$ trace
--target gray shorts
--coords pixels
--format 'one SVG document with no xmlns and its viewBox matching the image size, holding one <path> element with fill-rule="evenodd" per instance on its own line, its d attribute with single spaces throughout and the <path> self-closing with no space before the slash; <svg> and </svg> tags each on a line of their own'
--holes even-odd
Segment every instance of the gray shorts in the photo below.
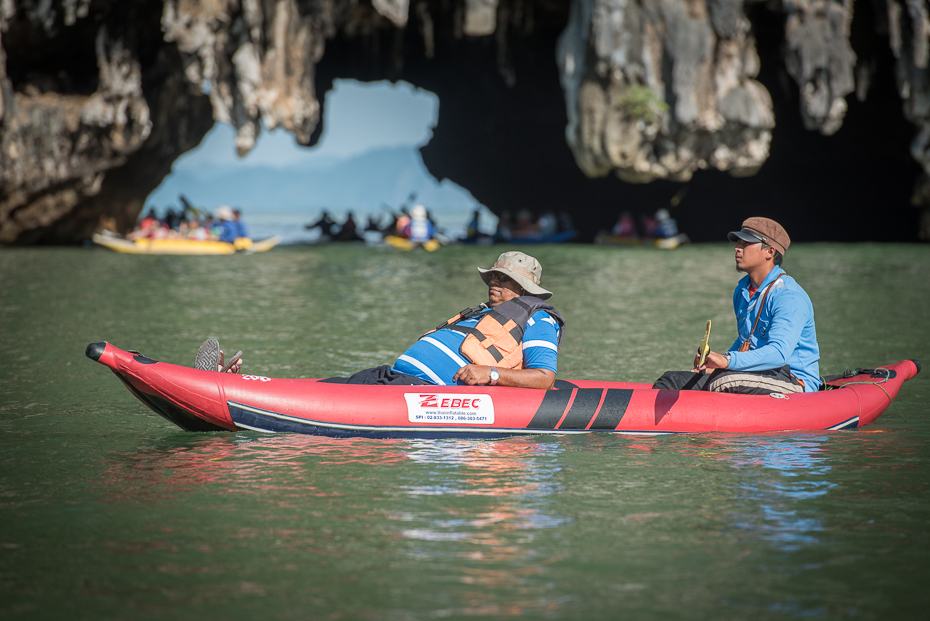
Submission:
<svg viewBox="0 0 930 621">
<path fill-rule="evenodd" d="M 426 381 L 414 376 L 397 372 L 389 364 L 377 367 L 363 370 L 356 373 L 349 377 L 333 377 L 321 380 L 321 382 L 328 383 L 359 384 L 380 385 L 431 385 L 431 382 Z"/>
<path fill-rule="evenodd" d="M 778 369 L 759 371 L 740 371 L 725 369 L 717 369 L 710 373 L 683 371 L 672 371 L 664 373 L 653 385 L 653 389 L 672 390 L 698 390 L 744 394 L 795 393 L 804 392 L 804 387 L 790 372 L 790 367 L 786 365 Z"/>
</svg>

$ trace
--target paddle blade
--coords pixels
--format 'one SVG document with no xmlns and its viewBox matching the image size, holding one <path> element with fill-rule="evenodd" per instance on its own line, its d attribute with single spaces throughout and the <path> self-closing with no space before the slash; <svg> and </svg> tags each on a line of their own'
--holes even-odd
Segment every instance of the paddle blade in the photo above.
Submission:
<svg viewBox="0 0 930 621">
<path fill-rule="evenodd" d="M 705 363 L 707 354 L 710 350 L 709 345 L 709 339 L 711 328 L 711 319 L 706 322 L 705 334 L 699 345 L 698 350 L 699 361 L 697 366 L 700 367 Z"/>
</svg>

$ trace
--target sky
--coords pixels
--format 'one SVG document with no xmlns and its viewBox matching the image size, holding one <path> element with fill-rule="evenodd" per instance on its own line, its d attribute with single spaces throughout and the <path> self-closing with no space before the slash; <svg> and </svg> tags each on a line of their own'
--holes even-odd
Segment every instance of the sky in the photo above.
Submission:
<svg viewBox="0 0 930 621">
<path fill-rule="evenodd" d="M 282 129 L 262 132 L 254 148 L 243 159 L 237 156 L 234 144 L 235 131 L 232 126 L 217 122 L 199 147 L 181 156 L 174 165 L 174 169 L 194 169 L 206 165 L 225 165 L 235 168 L 267 166 L 283 167 L 324 158 L 344 159 L 380 148 L 403 146 L 418 148 L 429 141 L 438 118 L 439 100 L 435 94 L 403 82 L 392 84 L 388 82 L 363 83 L 352 80 L 335 80 L 333 89 L 326 94 L 322 135 L 318 144 L 312 148 L 298 145 L 292 134 Z"/>
<path fill-rule="evenodd" d="M 161 185 L 149 195 L 145 208 L 154 207 L 160 212 L 165 206 L 179 206 L 178 197 L 182 193 L 196 205 L 212 211 L 222 203 L 240 207 L 253 220 L 287 213 L 293 218 L 315 219 L 325 207 L 337 218 L 354 209 L 356 216 L 377 213 L 384 215 L 384 205 L 398 208 L 413 191 L 436 217 L 463 229 L 473 210 L 482 207 L 467 190 L 448 180 L 436 180 L 426 169 L 418 150 L 430 141 L 439 116 L 439 98 L 433 93 L 404 82 L 363 83 L 352 80 L 337 80 L 325 97 L 323 129 L 319 143 L 313 147 L 299 146 L 292 134 L 282 129 L 261 132 L 253 149 L 242 159 L 236 153 L 233 127 L 217 122 L 198 147 L 180 156 Z M 490 227 L 496 219 L 484 209 Z"/>
</svg>

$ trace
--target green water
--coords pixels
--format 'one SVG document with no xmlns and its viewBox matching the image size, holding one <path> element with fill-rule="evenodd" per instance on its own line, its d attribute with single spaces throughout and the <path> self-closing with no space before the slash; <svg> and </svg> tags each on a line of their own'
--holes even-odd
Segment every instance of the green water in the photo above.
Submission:
<svg viewBox="0 0 930 621">
<path fill-rule="evenodd" d="M 930 371 L 905 384 L 893 409 L 860 431 L 745 436 L 720 434 L 648 438 L 595 435 L 480 441 L 338 440 L 305 436 L 183 432 L 143 407 L 106 368 L 83 357 L 87 343 L 105 340 L 168 362 L 190 364 L 202 339 L 215 335 L 227 349 L 243 349 L 246 372 L 271 376 L 320 377 L 392 362 L 418 335 L 486 294 L 474 266 L 488 266 L 503 248 L 446 248 L 431 255 L 360 247 L 291 247 L 249 257 L 137 257 L 90 249 L 1 249 L 0 265 L 0 617 L 14 619 L 507 619 L 876 619 L 925 617 L 930 598 L 930 406 Z M 721 350 L 735 338 L 730 296 L 737 278 L 729 244 L 684 247 L 672 252 L 584 246 L 533 247 L 544 268 L 543 282 L 570 323 L 560 357 L 560 377 L 651 381 L 667 369 L 687 369 L 707 318 L 715 321 L 711 344 Z M 785 268 L 806 288 L 814 302 L 824 373 L 915 358 L 930 364 L 930 245 L 792 245 Z"/>
</svg>

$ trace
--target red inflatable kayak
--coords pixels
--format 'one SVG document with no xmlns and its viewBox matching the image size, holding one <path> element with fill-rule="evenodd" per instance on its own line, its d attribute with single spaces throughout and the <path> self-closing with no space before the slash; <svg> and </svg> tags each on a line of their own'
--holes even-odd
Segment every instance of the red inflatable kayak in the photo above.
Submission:
<svg viewBox="0 0 930 621">
<path fill-rule="evenodd" d="M 755 396 L 689 391 L 652 390 L 649 384 L 596 381 L 557 381 L 554 391 L 484 386 L 373 386 L 324 383 L 314 379 L 284 379 L 203 371 L 157 361 L 137 352 L 124 351 L 106 342 L 89 344 L 85 355 L 110 368 L 147 407 L 188 431 L 241 431 L 292 432 L 340 437 L 396 438 L 497 437 L 525 434 L 599 432 L 633 434 L 716 432 L 752 433 L 778 431 L 851 429 L 873 422 L 891 403 L 903 383 L 920 372 L 920 363 L 911 359 L 830 382 L 831 390 L 810 393 Z"/>
</svg>

